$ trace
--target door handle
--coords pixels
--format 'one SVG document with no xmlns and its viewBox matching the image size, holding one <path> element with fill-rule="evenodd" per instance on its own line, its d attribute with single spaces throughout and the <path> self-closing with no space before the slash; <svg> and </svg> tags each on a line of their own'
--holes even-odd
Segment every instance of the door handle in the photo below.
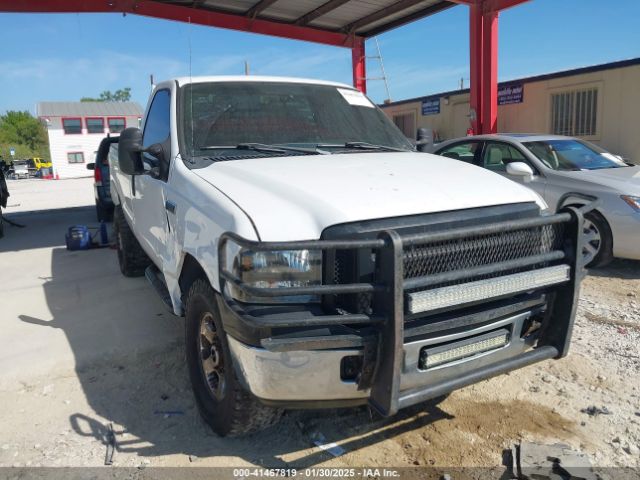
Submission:
<svg viewBox="0 0 640 480">
<path fill-rule="evenodd" d="M 171 213 L 175 214 L 175 212 L 177 205 L 173 202 L 169 200 L 166 200 L 165 203 L 165 209 Z"/>
</svg>

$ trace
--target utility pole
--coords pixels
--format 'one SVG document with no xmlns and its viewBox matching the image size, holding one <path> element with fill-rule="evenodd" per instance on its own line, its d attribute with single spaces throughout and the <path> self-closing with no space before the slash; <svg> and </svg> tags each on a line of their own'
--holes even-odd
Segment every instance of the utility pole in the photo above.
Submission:
<svg viewBox="0 0 640 480">
<path fill-rule="evenodd" d="M 246 77 L 247 76 L 250 74 L 249 71 L 249 63 L 246 59 L 244 62 L 244 68 Z"/>
</svg>

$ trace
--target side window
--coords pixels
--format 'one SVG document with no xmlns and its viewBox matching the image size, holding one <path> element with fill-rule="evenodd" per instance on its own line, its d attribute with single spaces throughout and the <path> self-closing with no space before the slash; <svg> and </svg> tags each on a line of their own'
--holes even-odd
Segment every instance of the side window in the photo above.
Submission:
<svg viewBox="0 0 640 480">
<path fill-rule="evenodd" d="M 480 143 L 477 141 L 473 141 L 471 142 L 459 143 L 448 147 L 445 149 L 438 152 L 438 155 L 444 156 L 446 157 L 464 161 L 470 163 L 474 163 L 474 160 L 476 152 Z"/>
<path fill-rule="evenodd" d="M 487 142 L 486 145 L 483 156 L 483 166 L 488 169 L 495 171 L 506 171 L 506 164 L 513 162 L 522 162 L 529 163 L 521 152 L 520 152 L 515 148 L 507 144 L 494 142 Z"/>
<path fill-rule="evenodd" d="M 160 179 L 166 181 L 169 175 L 170 149 L 170 112 L 171 98 L 169 90 L 160 90 L 155 95 L 151 105 L 145 122 L 143 136 L 143 147 L 147 148 L 152 145 L 157 144 L 162 144 L 164 148 L 164 160 L 159 162 L 157 158 L 147 153 L 143 154 L 144 161 L 152 166 L 152 171 Z"/>
<path fill-rule="evenodd" d="M 143 145 L 145 148 L 157 143 L 163 143 L 170 137 L 170 92 L 167 90 L 160 90 L 155 95 L 148 114 L 145 124 L 143 136 Z"/>
<path fill-rule="evenodd" d="M 110 165 L 118 161 L 118 148 L 119 144 L 117 143 L 112 143 L 110 146 L 109 152 L 108 156 L 106 160 L 108 165 Z"/>
</svg>

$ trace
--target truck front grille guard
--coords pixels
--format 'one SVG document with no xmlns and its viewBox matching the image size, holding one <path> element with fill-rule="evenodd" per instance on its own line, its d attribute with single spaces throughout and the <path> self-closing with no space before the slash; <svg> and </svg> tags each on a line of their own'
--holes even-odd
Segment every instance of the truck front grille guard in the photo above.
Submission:
<svg viewBox="0 0 640 480">
<path fill-rule="evenodd" d="M 218 246 L 220 292 L 228 306 L 245 321 L 257 327 L 299 327 L 341 325 L 374 325 L 378 332 L 374 345 L 355 341 L 348 335 L 335 335 L 325 348 L 338 348 L 358 345 L 364 347 L 365 362 L 361 381 L 371 388 L 369 403 L 384 415 L 394 414 L 400 408 L 436 396 L 439 392 L 456 388 L 547 358 L 559 358 L 567 354 L 574 318 L 579 284 L 583 273 L 582 250 L 582 227 L 584 214 L 594 208 L 592 204 L 581 208 L 569 207 L 557 214 L 426 233 L 412 234 L 402 236 L 394 230 L 381 231 L 376 239 L 352 240 L 319 240 L 284 242 L 261 242 L 249 240 L 230 232 L 221 235 Z M 552 262 L 561 262 L 570 268 L 569 280 L 553 287 L 557 294 L 549 316 L 551 320 L 544 328 L 535 349 L 448 382 L 408 392 L 399 391 L 403 349 L 406 306 L 405 299 L 408 292 L 490 276 L 500 272 L 504 275 L 522 268 L 547 265 Z M 254 251 L 311 250 L 327 251 L 364 249 L 377 251 L 375 283 L 327 284 L 303 287 L 260 288 L 247 285 L 226 267 L 228 242 Z M 546 228 L 562 224 L 562 242 L 553 242 L 555 248 L 539 253 L 534 247 L 526 257 L 508 259 L 493 264 L 473 266 L 429 275 L 405 277 L 406 248 L 427 248 L 438 243 L 520 231 L 531 228 Z M 301 316 L 297 318 L 264 318 L 248 315 L 240 305 L 228 296 L 225 286 L 226 281 L 253 296 L 269 298 L 302 295 L 325 295 L 369 293 L 373 295 L 373 314 L 349 313 L 339 315 Z M 318 344 L 321 338 L 306 339 L 311 344 Z"/>
</svg>

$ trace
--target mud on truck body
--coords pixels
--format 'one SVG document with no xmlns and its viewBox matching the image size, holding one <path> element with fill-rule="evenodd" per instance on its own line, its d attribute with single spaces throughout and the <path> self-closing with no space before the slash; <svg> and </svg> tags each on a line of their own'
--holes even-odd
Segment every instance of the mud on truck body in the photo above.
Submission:
<svg viewBox="0 0 640 480">
<path fill-rule="evenodd" d="M 453 390 L 529 364 L 567 355 L 582 271 L 582 210 L 572 207 L 551 216 L 537 194 L 494 173 L 450 159 L 419 153 L 368 98 L 347 85 L 304 80 L 260 77 L 207 77 L 173 80 L 157 86 L 149 102 L 142 129 L 127 129 L 121 134 L 118 165 L 111 165 L 112 193 L 116 206 L 114 222 L 121 271 L 130 276 L 145 274 L 174 314 L 185 316 L 186 354 L 196 401 L 205 420 L 221 435 L 247 433 L 275 422 L 283 409 L 348 406 L 368 403 L 382 415 L 394 415 L 399 409 L 441 396 Z"/>
</svg>

